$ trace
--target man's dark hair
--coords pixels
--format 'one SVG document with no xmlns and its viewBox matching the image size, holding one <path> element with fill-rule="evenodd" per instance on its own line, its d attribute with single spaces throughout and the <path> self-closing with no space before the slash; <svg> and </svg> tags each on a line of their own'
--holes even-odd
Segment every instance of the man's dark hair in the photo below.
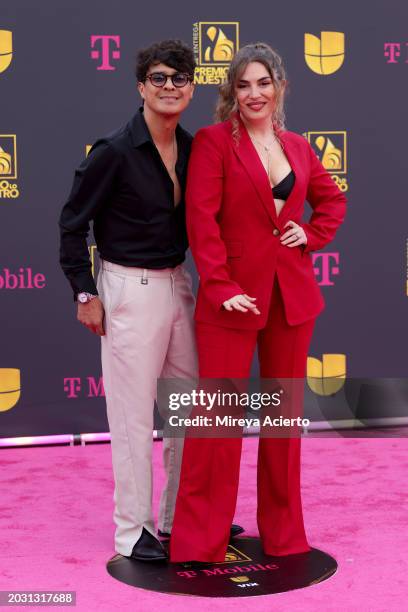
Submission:
<svg viewBox="0 0 408 612">
<path fill-rule="evenodd" d="M 194 78 L 194 70 L 196 65 L 192 49 L 185 43 L 178 39 L 171 39 L 155 43 L 146 48 L 139 51 L 137 55 L 136 71 L 136 76 L 139 81 L 143 82 L 150 67 L 162 63 L 180 72 L 187 74 Z"/>
</svg>

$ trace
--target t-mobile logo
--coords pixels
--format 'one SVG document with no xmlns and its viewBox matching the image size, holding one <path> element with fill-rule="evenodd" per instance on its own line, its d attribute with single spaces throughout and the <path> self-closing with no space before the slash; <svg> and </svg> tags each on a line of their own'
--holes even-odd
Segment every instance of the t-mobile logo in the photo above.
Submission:
<svg viewBox="0 0 408 612">
<path fill-rule="evenodd" d="M 322 253 L 314 253 L 312 256 L 313 270 L 320 286 L 334 286 L 333 277 L 334 276 L 339 274 L 339 252 L 324 252 Z"/>
<path fill-rule="evenodd" d="M 111 60 L 116 60 L 120 58 L 120 36 L 114 35 L 91 35 L 91 46 L 93 50 L 91 52 L 91 58 L 97 60 L 101 60 L 101 63 L 97 66 L 97 70 L 109 71 L 116 70 L 116 67 L 111 65 Z M 95 48 L 99 46 L 99 50 Z"/>
</svg>

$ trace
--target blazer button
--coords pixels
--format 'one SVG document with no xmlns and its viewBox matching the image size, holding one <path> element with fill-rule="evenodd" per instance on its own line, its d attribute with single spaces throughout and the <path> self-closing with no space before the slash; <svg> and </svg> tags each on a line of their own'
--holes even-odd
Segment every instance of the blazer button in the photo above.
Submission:
<svg viewBox="0 0 408 612">
<path fill-rule="evenodd" d="M 277 236 L 281 233 L 280 232 L 276 227 L 273 231 L 273 235 L 276 236 Z"/>
</svg>

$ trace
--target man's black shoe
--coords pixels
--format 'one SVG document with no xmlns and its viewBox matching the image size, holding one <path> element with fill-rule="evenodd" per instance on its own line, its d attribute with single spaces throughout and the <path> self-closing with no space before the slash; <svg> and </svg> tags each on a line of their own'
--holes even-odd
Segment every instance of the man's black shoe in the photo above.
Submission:
<svg viewBox="0 0 408 612">
<path fill-rule="evenodd" d="M 139 539 L 133 548 L 130 558 L 142 561 L 163 561 L 168 559 L 168 555 L 160 542 L 149 532 L 143 527 L 142 533 Z"/>
<path fill-rule="evenodd" d="M 233 524 L 231 525 L 230 534 L 230 538 L 235 537 L 239 535 L 245 531 L 243 527 L 239 525 L 235 524 Z"/>
<path fill-rule="evenodd" d="M 236 524 L 232 524 L 230 530 L 230 537 L 235 537 L 239 535 L 244 532 L 244 528 L 241 526 Z M 166 532 L 162 532 L 159 528 L 158 533 L 159 537 L 160 537 L 164 539 L 169 539 L 171 536 L 171 534 Z"/>
</svg>

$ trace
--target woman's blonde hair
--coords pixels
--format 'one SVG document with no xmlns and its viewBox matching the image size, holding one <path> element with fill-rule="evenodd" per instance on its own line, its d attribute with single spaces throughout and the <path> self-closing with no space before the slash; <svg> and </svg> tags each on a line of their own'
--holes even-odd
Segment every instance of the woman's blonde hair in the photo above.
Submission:
<svg viewBox="0 0 408 612">
<path fill-rule="evenodd" d="M 235 97 L 235 90 L 238 82 L 249 63 L 256 62 L 263 64 L 268 71 L 272 79 L 276 94 L 276 103 L 272 119 L 274 129 L 278 132 L 285 128 L 284 100 L 286 84 L 286 77 L 282 59 L 278 53 L 267 44 L 258 42 L 259 43 L 249 44 L 241 48 L 236 54 L 230 64 L 227 81 L 219 89 L 219 96 L 216 107 L 215 116 L 216 123 L 231 119 L 233 127 L 233 134 L 236 139 L 239 137 L 239 124 L 237 119 L 234 115 L 237 110 L 237 105 Z"/>
</svg>

